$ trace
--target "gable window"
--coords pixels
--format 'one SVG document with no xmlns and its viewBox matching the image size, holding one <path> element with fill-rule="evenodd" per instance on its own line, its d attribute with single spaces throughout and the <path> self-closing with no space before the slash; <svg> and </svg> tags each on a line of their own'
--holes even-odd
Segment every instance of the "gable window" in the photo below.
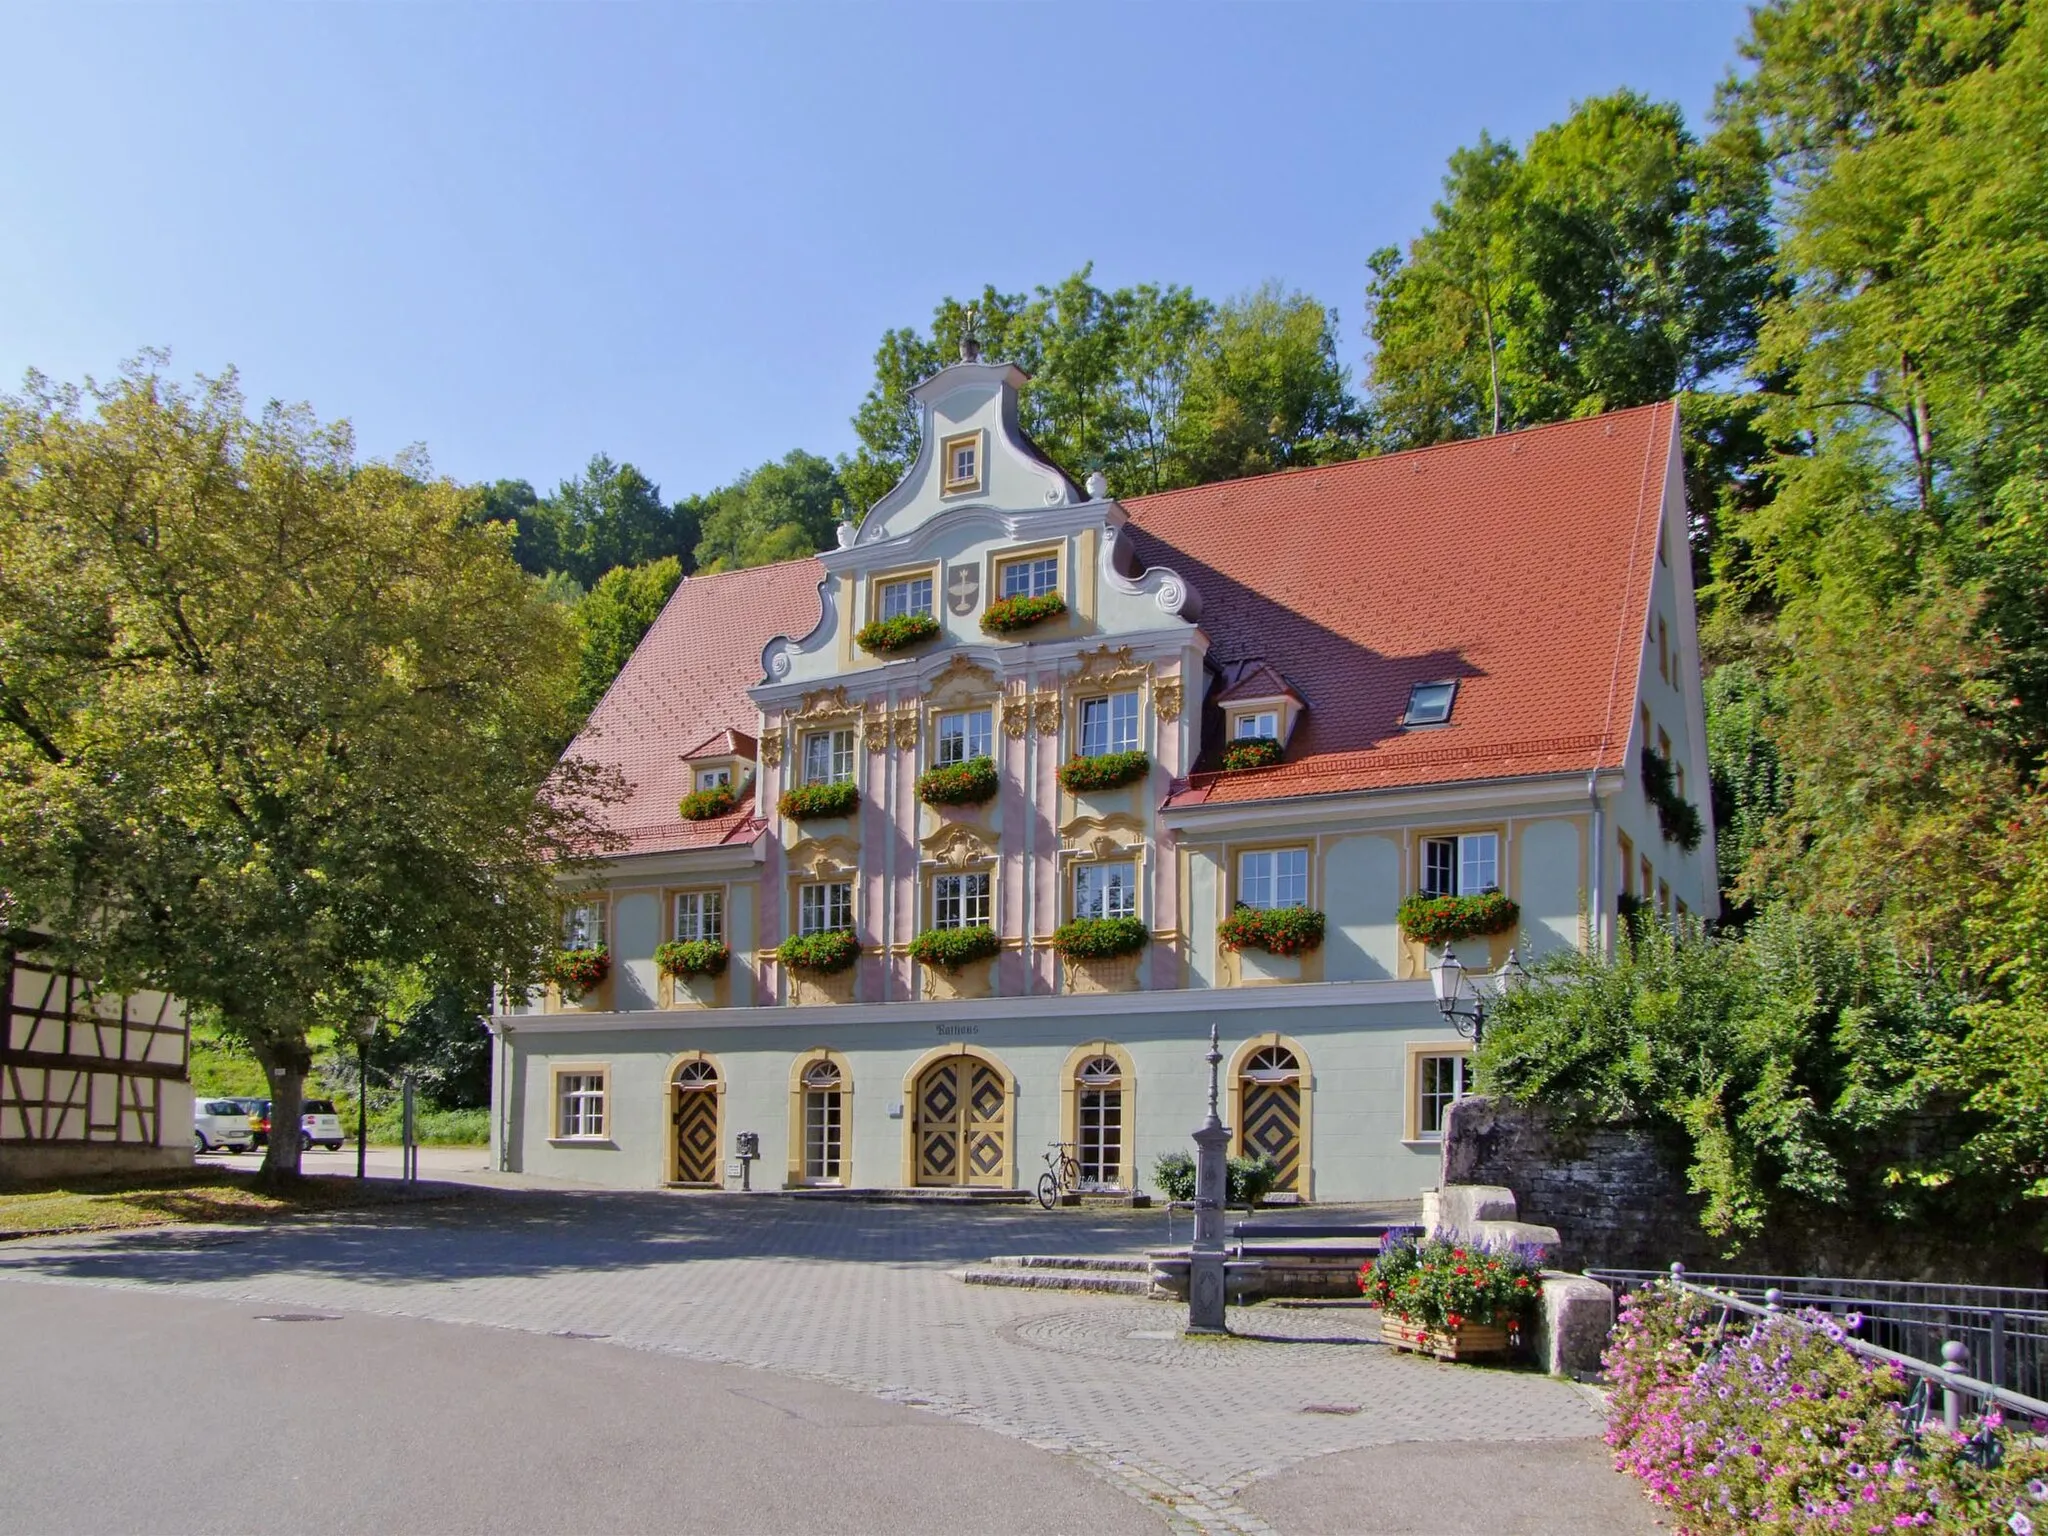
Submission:
<svg viewBox="0 0 2048 1536">
<path fill-rule="evenodd" d="M 706 790 L 730 785 L 732 779 L 731 768 L 727 767 L 705 768 L 697 770 L 695 777 L 695 787 L 699 790 Z"/>
<path fill-rule="evenodd" d="M 1653 727 L 1650 706 L 1646 703 L 1640 706 L 1640 719 L 1642 731 L 1642 744 L 1647 747 L 1651 738 Z"/>
<path fill-rule="evenodd" d="M 1670 763 L 1672 759 L 1672 743 L 1668 734 L 1660 728 L 1657 733 L 1658 755 L 1664 759 L 1666 763 Z"/>
<path fill-rule="evenodd" d="M 1132 692 L 1085 700 L 1081 704 L 1080 757 L 1093 757 L 1138 750 L 1138 695 Z"/>
<path fill-rule="evenodd" d="M 606 944 L 606 911 L 604 902 L 594 900 L 569 904 L 563 909 L 562 924 L 562 947 L 566 949 L 582 949 L 600 947 Z"/>
<path fill-rule="evenodd" d="M 1637 894 L 1640 900 L 1647 902 L 1650 898 L 1653 890 L 1653 865 L 1649 857 L 1643 856 L 1639 861 L 1640 888 Z"/>
<path fill-rule="evenodd" d="M 808 784 L 836 783 L 850 781 L 854 775 L 854 748 L 855 732 L 851 729 L 810 732 L 804 739 L 804 782 Z"/>
<path fill-rule="evenodd" d="M 853 927 L 851 882 L 828 882 L 805 885 L 799 888 L 798 931 L 803 935 L 824 932 L 849 930 Z"/>
<path fill-rule="evenodd" d="M 1450 1107 L 1469 1092 L 1469 1062 L 1465 1054 L 1433 1054 L 1416 1057 L 1416 1129 L 1418 1138 L 1441 1138 Z"/>
<path fill-rule="evenodd" d="M 682 942 L 694 941 L 723 942 L 723 893 L 715 891 L 678 893 L 674 899 L 674 938 Z"/>
<path fill-rule="evenodd" d="M 1046 596 L 1058 591 L 1059 562 L 1056 555 L 1020 559 L 1004 562 L 999 567 L 1000 597 L 1005 598 Z"/>
<path fill-rule="evenodd" d="M 1433 682 L 1412 685 L 1408 706 L 1401 723 L 1409 726 L 1447 723 L 1451 714 L 1457 686 L 1455 682 Z"/>
<path fill-rule="evenodd" d="M 1498 836 L 1493 832 L 1423 839 L 1423 889 L 1425 894 L 1441 896 L 1474 895 L 1499 888 L 1498 857 Z"/>
<path fill-rule="evenodd" d="M 1271 909 L 1308 905 L 1308 850 L 1303 848 L 1249 851 L 1240 856 L 1238 903 L 1256 908 Z"/>
<path fill-rule="evenodd" d="M 1078 864 L 1074 872 L 1074 917 L 1079 918 L 1134 917 L 1137 911 L 1135 865 L 1130 862 Z"/>
<path fill-rule="evenodd" d="M 602 1139 L 606 1133 L 606 1073 L 595 1071 L 557 1072 L 556 1079 L 556 1139 Z"/>
<path fill-rule="evenodd" d="M 1264 710 L 1247 712 L 1237 715 L 1234 720 L 1232 734 L 1234 739 L 1279 737 L 1278 716 L 1277 711 Z"/>
<path fill-rule="evenodd" d="M 977 757 L 992 756 L 992 712 L 988 710 L 973 710 L 941 715 L 938 720 L 937 741 L 937 761 L 942 765 L 961 763 Z"/>
<path fill-rule="evenodd" d="M 1621 895 L 1626 896 L 1633 896 L 1632 884 L 1634 877 L 1634 845 L 1632 839 L 1625 833 L 1617 833 L 1620 869 Z"/>
<path fill-rule="evenodd" d="M 1670 656 L 1666 623 L 1661 614 L 1656 621 L 1656 628 L 1660 677 L 1669 682 L 1671 678 Z"/>
<path fill-rule="evenodd" d="M 880 583 L 877 592 L 881 617 L 887 619 L 917 615 L 930 616 L 933 611 L 933 580 L 929 573 Z"/>
<path fill-rule="evenodd" d="M 989 926 L 991 921 L 990 876 L 985 872 L 941 875 L 934 882 L 933 911 L 933 927 L 941 929 Z"/>
<path fill-rule="evenodd" d="M 942 444 L 943 491 L 947 494 L 977 491 L 981 488 L 982 479 L 980 453 L 981 433 L 972 432 L 945 439 Z"/>
</svg>

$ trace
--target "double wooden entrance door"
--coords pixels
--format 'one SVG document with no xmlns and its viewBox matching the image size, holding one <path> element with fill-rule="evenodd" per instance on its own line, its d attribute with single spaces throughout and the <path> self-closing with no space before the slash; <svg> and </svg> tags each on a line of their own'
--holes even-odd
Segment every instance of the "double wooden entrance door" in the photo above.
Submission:
<svg viewBox="0 0 2048 1536">
<path fill-rule="evenodd" d="M 922 1186 L 1001 1186 L 1006 1182 L 1008 1163 L 1007 1091 L 1003 1072 L 985 1061 L 963 1056 L 935 1062 L 921 1074 L 916 1085 L 914 1135 L 917 1183 Z"/>
</svg>

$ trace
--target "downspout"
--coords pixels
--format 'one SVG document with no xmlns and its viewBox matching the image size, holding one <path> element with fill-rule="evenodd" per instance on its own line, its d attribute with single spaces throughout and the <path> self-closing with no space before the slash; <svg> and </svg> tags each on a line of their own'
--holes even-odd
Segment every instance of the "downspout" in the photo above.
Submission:
<svg viewBox="0 0 2048 1536">
<path fill-rule="evenodd" d="M 1590 873 L 1590 911 L 1589 936 L 1594 952 L 1602 958 L 1607 956 L 1608 933 L 1603 898 L 1604 844 L 1604 813 L 1597 791 L 1597 766 L 1589 771 L 1587 788 L 1591 807 L 1591 826 L 1589 855 Z"/>
<path fill-rule="evenodd" d="M 1024 797 L 1026 820 L 1026 839 L 1021 883 L 1022 950 L 1025 973 L 1023 996 L 1036 994 L 1035 949 L 1036 835 L 1039 811 L 1037 771 L 1037 741 L 1039 733 L 1031 701 L 1035 685 L 1033 670 L 1025 672 Z"/>
<path fill-rule="evenodd" d="M 896 763 L 899 752 L 894 743 L 895 696 L 886 692 L 882 699 L 885 729 L 888 733 L 882 754 L 882 802 L 886 808 L 884 882 L 881 906 L 880 943 L 883 977 L 880 1001 L 891 1001 L 895 962 L 892 956 L 896 894 L 897 847 L 902 819 L 901 809 L 897 802 L 898 786 Z M 860 748 L 871 766 L 875 758 L 862 740 Z M 920 813 L 913 809 L 911 816 L 916 819 Z"/>
</svg>

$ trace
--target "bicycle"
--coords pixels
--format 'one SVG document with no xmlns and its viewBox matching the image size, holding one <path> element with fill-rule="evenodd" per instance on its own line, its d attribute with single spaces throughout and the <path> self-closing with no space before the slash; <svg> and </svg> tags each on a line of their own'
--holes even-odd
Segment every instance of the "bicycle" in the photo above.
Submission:
<svg viewBox="0 0 2048 1536">
<path fill-rule="evenodd" d="M 1045 1155 L 1046 1172 L 1041 1175 L 1037 1185 L 1037 1199 L 1044 1209 L 1051 1210 L 1057 1205 L 1063 1192 L 1078 1189 L 1080 1178 L 1079 1163 L 1067 1152 L 1072 1144 L 1063 1142 L 1053 1142 Z"/>
</svg>

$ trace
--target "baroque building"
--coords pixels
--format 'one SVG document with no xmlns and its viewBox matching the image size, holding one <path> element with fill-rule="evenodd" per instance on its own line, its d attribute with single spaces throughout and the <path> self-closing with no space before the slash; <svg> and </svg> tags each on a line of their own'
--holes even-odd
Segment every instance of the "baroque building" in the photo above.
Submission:
<svg viewBox="0 0 2048 1536">
<path fill-rule="evenodd" d="M 565 895 L 560 979 L 497 1013 L 493 1141 L 501 1167 L 615 1185 L 727 1186 L 743 1134 L 758 1143 L 754 1187 L 1029 1186 L 1052 1142 L 1073 1148 L 1085 1187 L 1143 1189 L 1158 1153 L 1185 1149 L 1206 1108 L 1206 1035 L 1220 1027 L 1234 1147 L 1272 1156 L 1283 1189 L 1306 1201 L 1409 1196 L 1434 1183 L 1443 1111 L 1464 1090 L 1469 1046 L 1438 1014 L 1428 972 L 1446 931 L 1474 973 L 1567 946 L 1609 948 L 1625 913 L 1714 916 L 1714 857 L 1676 406 L 1661 404 L 1482 440 L 1124 500 L 1072 483 L 1019 429 L 1017 368 L 967 358 L 921 384 L 922 448 L 906 479 L 818 557 L 685 581 L 569 751 L 622 776 L 616 851 Z"/>
</svg>

